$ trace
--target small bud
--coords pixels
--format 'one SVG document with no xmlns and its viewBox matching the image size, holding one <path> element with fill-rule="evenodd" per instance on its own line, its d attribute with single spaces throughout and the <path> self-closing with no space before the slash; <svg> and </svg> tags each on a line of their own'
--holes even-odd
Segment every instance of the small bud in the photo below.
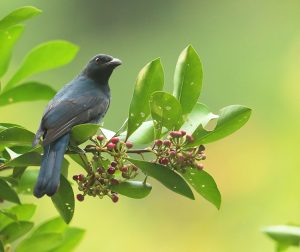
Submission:
<svg viewBox="0 0 300 252">
<path fill-rule="evenodd" d="M 160 164 L 167 165 L 169 163 L 169 159 L 167 158 L 160 158 L 159 161 Z"/>
<path fill-rule="evenodd" d="M 204 151 L 205 150 L 205 146 L 204 145 L 200 145 L 198 149 L 198 152 Z"/>
<path fill-rule="evenodd" d="M 126 147 L 129 149 L 133 147 L 133 144 L 130 142 L 126 142 Z"/>
<path fill-rule="evenodd" d="M 98 137 L 97 135 L 97 140 L 102 141 L 104 140 L 104 136 L 103 135 L 99 135 Z"/>
<path fill-rule="evenodd" d="M 184 163 L 185 159 L 183 155 L 184 154 L 178 153 L 177 154 L 177 158 L 178 162 L 182 163 L 183 161 Z"/>
<path fill-rule="evenodd" d="M 186 135 L 186 131 L 182 130 L 179 132 L 181 132 L 181 136 L 185 136 Z"/>
<path fill-rule="evenodd" d="M 120 171 L 125 172 L 129 171 L 128 170 L 128 167 L 126 166 L 124 166 L 120 168 Z"/>
<path fill-rule="evenodd" d="M 114 203 L 118 202 L 119 198 L 117 195 L 118 194 L 113 193 L 111 196 L 111 198 Z"/>
<path fill-rule="evenodd" d="M 155 145 L 160 146 L 163 144 L 162 140 L 158 139 L 156 140 L 155 141 Z"/>
<path fill-rule="evenodd" d="M 74 181 L 78 181 L 79 176 L 77 175 L 75 175 L 72 177 Z"/>
<path fill-rule="evenodd" d="M 171 145 L 171 141 L 169 140 L 164 140 L 163 143 L 166 147 L 170 147 Z"/>
<path fill-rule="evenodd" d="M 81 175 L 78 175 L 78 179 L 81 183 L 82 182 L 85 180 L 85 176 L 83 174 L 79 174 Z"/>
<path fill-rule="evenodd" d="M 120 139 L 117 137 L 113 137 L 110 141 L 111 143 L 116 144 L 118 143 Z"/>
<path fill-rule="evenodd" d="M 98 173 L 101 174 L 105 172 L 105 169 L 102 167 L 98 167 L 97 170 Z"/>
<path fill-rule="evenodd" d="M 204 169 L 204 165 L 200 163 L 197 163 L 196 166 L 196 168 L 200 171 Z"/>
<path fill-rule="evenodd" d="M 206 155 L 204 154 L 202 154 L 201 157 L 202 160 L 206 160 Z"/>
<path fill-rule="evenodd" d="M 175 157 L 176 155 L 176 151 L 173 150 L 169 152 L 169 154 L 171 157 Z"/>
<path fill-rule="evenodd" d="M 110 181 L 111 185 L 118 185 L 119 183 L 120 182 L 116 179 L 112 178 Z"/>
<path fill-rule="evenodd" d="M 116 167 L 118 163 L 116 161 L 112 161 L 111 164 L 112 167 Z"/>
<path fill-rule="evenodd" d="M 171 131 L 170 134 L 170 136 L 174 138 L 178 138 L 182 136 L 182 135 L 180 131 Z"/>
<path fill-rule="evenodd" d="M 112 143 L 107 144 L 107 149 L 111 150 L 115 148 L 115 144 L 111 142 Z"/>
<path fill-rule="evenodd" d="M 191 143 L 192 142 L 194 141 L 194 137 L 190 135 L 186 135 L 186 140 Z"/>
<path fill-rule="evenodd" d="M 84 202 L 84 195 L 80 194 L 77 194 L 76 196 L 77 200 L 82 202 L 83 200 Z"/>
<path fill-rule="evenodd" d="M 111 167 L 108 168 L 107 172 L 112 175 L 113 174 L 115 173 L 115 168 L 111 166 Z"/>
<path fill-rule="evenodd" d="M 129 178 L 128 174 L 124 172 L 122 172 L 122 177 L 127 179 L 128 178 Z"/>
</svg>

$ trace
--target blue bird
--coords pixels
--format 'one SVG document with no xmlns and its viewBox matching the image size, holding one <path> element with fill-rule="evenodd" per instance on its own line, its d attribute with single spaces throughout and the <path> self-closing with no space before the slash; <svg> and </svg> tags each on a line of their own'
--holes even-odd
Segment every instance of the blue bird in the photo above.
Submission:
<svg viewBox="0 0 300 252">
<path fill-rule="evenodd" d="M 39 175 L 34 190 L 34 194 L 38 199 L 46 195 L 51 196 L 55 194 L 59 186 L 62 161 L 70 139 L 70 132 L 73 126 L 86 123 L 98 123 L 105 115 L 110 103 L 110 89 L 108 83 L 110 77 L 114 69 L 123 63 L 120 60 L 108 55 L 100 54 L 92 58 L 87 65 L 79 75 L 69 83 L 62 88 L 49 103 L 44 112 L 40 125 L 32 145 L 35 146 L 39 143 L 41 138 L 44 138 L 42 143 L 44 150 Z"/>
</svg>

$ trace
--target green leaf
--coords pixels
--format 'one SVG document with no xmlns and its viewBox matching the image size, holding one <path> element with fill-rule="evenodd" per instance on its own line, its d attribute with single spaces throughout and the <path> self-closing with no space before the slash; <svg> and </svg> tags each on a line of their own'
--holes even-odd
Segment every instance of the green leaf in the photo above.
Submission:
<svg viewBox="0 0 300 252">
<path fill-rule="evenodd" d="M 31 251 L 40 252 L 48 252 L 55 248 L 60 244 L 62 243 L 63 239 L 63 238 L 62 234 L 52 233 L 46 233 L 48 234 L 43 234 L 31 237 L 22 241 L 16 248 L 16 252 L 27 252 Z"/>
<path fill-rule="evenodd" d="M 41 154 L 35 151 L 30 151 L 32 152 L 29 152 L 22 154 L 19 156 L 5 163 L 5 166 L 10 167 L 19 167 L 36 166 L 40 166 L 41 162 Z"/>
<path fill-rule="evenodd" d="M 71 141 L 75 143 L 77 145 L 79 145 L 83 143 L 89 139 L 91 137 L 95 135 L 100 127 L 100 125 L 96 124 L 80 124 L 82 125 L 77 125 L 72 128 L 71 135 Z"/>
<path fill-rule="evenodd" d="M 49 86 L 35 82 L 29 82 L 10 89 L 7 91 L 0 94 L 0 106 L 2 106 L 15 103 L 29 101 L 48 100 L 50 99 L 55 95 L 56 91 Z"/>
<path fill-rule="evenodd" d="M 251 113 L 251 109 L 240 105 L 232 105 L 223 108 L 220 110 L 219 117 L 216 127 L 213 131 L 208 131 L 204 130 L 202 125 L 199 125 L 197 129 L 194 131 L 193 136 L 196 140 L 190 146 L 195 146 L 200 144 L 213 142 L 223 138 L 233 133 L 239 129 L 249 120 Z"/>
<path fill-rule="evenodd" d="M 158 92 L 153 93 L 150 99 L 150 101 L 151 115 L 154 121 L 155 129 L 158 130 L 158 134 L 160 135 L 157 136 L 159 139 L 162 128 L 162 127 L 166 127 L 167 129 L 172 130 L 178 127 L 182 122 L 182 111 L 180 103 L 179 103 L 175 97 L 170 94 L 167 93 L 162 91 L 158 91 Z"/>
<path fill-rule="evenodd" d="M 277 226 L 271 226 L 263 229 L 263 232 L 278 243 L 279 245 L 283 245 L 284 247 L 289 246 L 299 246 L 300 242 L 300 227 L 294 226 L 284 225 L 281 225 Z"/>
<path fill-rule="evenodd" d="M 202 125 L 204 129 L 210 130 L 210 129 L 215 127 L 215 123 L 219 117 L 219 116 L 214 114 L 209 111 L 206 105 L 197 102 L 190 114 L 187 115 L 185 123 L 181 126 L 181 129 L 186 131 L 188 134 L 192 134 L 197 128 L 200 125 Z"/>
<path fill-rule="evenodd" d="M 200 171 L 190 168 L 188 168 L 184 174 L 183 175 L 183 176 L 190 185 L 201 195 L 207 200 L 217 207 L 219 209 L 220 209 L 221 201 L 221 195 L 215 182 L 212 176 L 210 175 L 205 171 Z"/>
<path fill-rule="evenodd" d="M 0 30 L 0 49 L 1 47 L 0 54 L 0 77 L 2 77 L 6 72 L 8 68 L 9 64 L 12 54 L 14 46 L 20 37 L 23 32 L 24 28 L 22 25 L 18 25 L 5 30 Z"/>
<path fill-rule="evenodd" d="M 32 234 L 32 236 L 38 236 L 42 234 L 55 233 L 61 234 L 66 230 L 67 226 L 67 224 L 59 217 L 49 220 L 48 220 L 40 225 Z"/>
<path fill-rule="evenodd" d="M 70 184 L 66 178 L 62 176 L 61 177 L 60 186 L 58 192 L 53 196 L 51 198 L 54 205 L 65 222 L 68 224 L 72 219 L 74 212 L 75 203 L 73 190 Z"/>
<path fill-rule="evenodd" d="M 190 45 L 182 51 L 179 57 L 176 67 L 174 77 L 174 91 L 173 93 L 180 103 L 182 107 L 183 114 L 187 114 L 191 112 L 199 97 L 201 93 L 202 85 L 202 65 L 199 57 L 197 53 L 194 48 Z"/>
<path fill-rule="evenodd" d="M 35 135 L 35 134 L 23 128 L 17 127 L 10 127 L 12 128 L 8 128 L 0 132 L 0 151 L 1 149 L 1 148 L 13 146 L 17 145 L 22 146 L 31 146 L 32 144 L 33 139 Z"/>
<path fill-rule="evenodd" d="M 53 252 L 69 252 L 74 250 L 83 238 L 85 231 L 82 229 L 70 227 L 69 229 L 68 227 L 63 235 L 63 240 L 59 246 L 52 250 L 50 251 Z"/>
<path fill-rule="evenodd" d="M 65 158 L 64 158 L 62 163 L 61 170 L 61 174 L 65 177 L 67 178 L 68 177 L 68 173 L 69 165 L 70 164 L 68 160 Z"/>
<path fill-rule="evenodd" d="M 111 190 L 131 198 L 140 199 L 145 197 L 148 196 L 151 191 L 152 187 L 150 184 L 139 181 L 127 181 L 120 183 L 121 184 L 111 186 Z"/>
<path fill-rule="evenodd" d="M 157 59 L 147 64 L 140 72 L 139 72 L 135 86 L 134 93 L 131 102 L 129 112 L 128 121 L 127 140 L 131 134 L 146 120 L 150 113 L 150 108 L 148 102 L 152 93 L 156 91 L 162 90 L 164 83 L 164 74 L 160 59 Z"/>
<path fill-rule="evenodd" d="M 5 252 L 4 247 L 2 241 L 0 241 L 0 252 Z"/>
<path fill-rule="evenodd" d="M 160 182 L 169 189 L 179 194 L 194 200 L 194 196 L 192 191 L 186 182 L 179 174 L 167 167 L 162 165 L 145 161 L 133 159 L 129 158 L 128 160 L 142 170 L 143 173 L 149 176 L 154 178 Z"/>
<path fill-rule="evenodd" d="M 21 177 L 17 186 L 17 192 L 21 194 L 27 194 L 32 195 L 35 183 L 36 183 L 38 176 L 39 171 L 37 170 L 26 170 Z"/>
<path fill-rule="evenodd" d="M 20 201 L 18 196 L 16 192 L 9 186 L 7 182 L 2 179 L 0 179 L 0 198 L 14 203 L 20 204 Z"/>
<path fill-rule="evenodd" d="M 69 63 L 77 54 L 79 47 L 66 41 L 51 41 L 42 44 L 35 48 L 31 51 L 29 53 L 24 60 L 22 64 L 12 78 L 4 88 L 6 91 L 14 86 L 15 86 L 22 80 L 34 74 L 42 72 L 62 66 Z"/>
<path fill-rule="evenodd" d="M 20 222 L 15 222 L 11 223 L 1 230 L 0 233 L 1 240 L 2 240 L 4 244 L 13 242 L 27 233 L 31 230 L 34 224 L 32 222 L 24 221 L 18 221 Z"/>
<path fill-rule="evenodd" d="M 12 26 L 22 22 L 35 16 L 41 13 L 42 11 L 32 6 L 24 6 L 13 11 L 2 19 L 1 21 L 0 19 L 0 29 L 5 29 Z"/>
</svg>

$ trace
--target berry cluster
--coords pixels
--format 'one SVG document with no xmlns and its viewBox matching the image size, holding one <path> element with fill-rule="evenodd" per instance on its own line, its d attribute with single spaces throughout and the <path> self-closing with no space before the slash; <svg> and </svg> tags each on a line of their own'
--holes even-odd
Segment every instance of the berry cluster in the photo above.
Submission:
<svg viewBox="0 0 300 252">
<path fill-rule="evenodd" d="M 73 180 L 77 182 L 78 188 L 82 193 L 77 195 L 77 200 L 82 201 L 86 195 L 102 198 L 107 195 L 111 198 L 113 202 L 118 202 L 118 195 L 110 189 L 111 187 L 120 183 L 125 180 L 134 178 L 137 174 L 137 167 L 132 164 L 126 164 L 127 150 L 133 147 L 133 143 L 120 141 L 119 137 L 114 137 L 108 141 L 101 135 L 96 137 L 94 140 L 95 145 L 88 145 L 84 151 L 93 153 L 93 159 L 90 171 L 85 177 L 83 174 L 73 176 Z M 114 161 L 111 161 L 103 156 L 102 153 L 106 153 L 112 157 Z"/>
<path fill-rule="evenodd" d="M 156 161 L 163 165 L 167 165 L 173 169 L 178 171 L 184 173 L 188 167 L 197 168 L 195 169 L 202 170 L 204 166 L 201 161 L 205 160 L 206 156 L 204 152 L 205 147 L 202 145 L 195 147 L 188 147 L 188 144 L 193 142 L 194 140 L 192 136 L 187 134 L 182 130 L 180 131 L 171 131 L 168 136 L 166 140 L 156 139 L 154 145 L 153 150 L 157 157 Z"/>
</svg>

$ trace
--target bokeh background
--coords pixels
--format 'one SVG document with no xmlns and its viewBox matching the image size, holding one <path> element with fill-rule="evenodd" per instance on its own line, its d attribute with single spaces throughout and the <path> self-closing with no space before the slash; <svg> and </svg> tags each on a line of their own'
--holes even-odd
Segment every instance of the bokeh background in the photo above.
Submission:
<svg viewBox="0 0 300 252">
<path fill-rule="evenodd" d="M 117 251 L 172 252 L 192 251 L 219 252 L 233 252 L 274 251 L 274 244 L 261 233 L 261 228 L 267 225 L 291 223 L 300 223 L 300 174 L 299 135 L 300 73 L 300 2 L 296 0 L 224 0 L 201 1 L 197 0 L 176 1 L 166 0 L 139 1 L 69 0 L 0 0 L 0 17 L 17 7 L 25 5 L 33 5 L 44 10 L 43 14 L 27 23 L 27 29 L 16 49 L 10 71 L 14 71 L 27 51 L 39 43 L 54 39 L 66 39 L 80 46 L 81 50 L 75 60 L 67 66 L 34 77 L 58 89 L 77 74 L 90 57 L 99 52 L 109 53 L 122 59 L 124 63 L 112 76 L 111 85 L 113 98 L 111 107 L 105 119 L 105 127 L 116 130 L 126 117 L 137 73 L 148 61 L 161 56 L 165 69 L 166 89 L 171 91 L 174 67 L 180 51 L 190 43 L 194 46 L 200 55 L 204 66 L 204 85 L 201 101 L 207 104 L 215 112 L 222 107 L 231 104 L 242 104 L 253 108 L 252 117 L 247 125 L 237 133 L 221 141 L 208 145 L 206 168 L 215 178 L 222 193 L 223 201 L 220 212 L 199 196 L 194 202 L 174 194 L 153 181 L 153 190 L 149 197 L 142 200 L 135 200 L 122 197 L 118 204 L 113 204 L 109 199 L 103 200 L 90 199 L 78 204 L 72 225 L 85 228 L 87 233 L 77 252 L 96 251 L 113 252 Z M 46 102 L 33 102 L 1 107 L 0 112 L 1 122 L 19 123 L 35 131 Z M 36 220 L 43 220 L 57 214 L 48 197 L 38 200 L 28 196 L 25 201 L 35 201 L 39 206 Z M 73 164 L 71 169 L 75 171 L 77 167 Z"/>
</svg>

